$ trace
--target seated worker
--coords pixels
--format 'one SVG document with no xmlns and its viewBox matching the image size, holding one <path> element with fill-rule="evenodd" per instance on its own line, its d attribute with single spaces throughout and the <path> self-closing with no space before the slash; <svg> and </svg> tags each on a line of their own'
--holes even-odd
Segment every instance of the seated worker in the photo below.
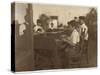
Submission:
<svg viewBox="0 0 100 75">
<path fill-rule="evenodd" d="M 44 29 L 42 28 L 40 20 L 38 18 L 37 23 L 37 24 L 34 28 L 34 32 L 41 33 L 45 32 L 44 31 Z"/>
<path fill-rule="evenodd" d="M 77 27 L 74 20 L 73 20 L 69 22 L 70 30 L 71 30 L 71 34 L 67 37 L 64 39 L 64 38 L 62 39 L 70 44 L 70 45 L 74 46 L 79 43 L 80 39 L 80 35 L 78 31 L 77 32 Z"/>
<path fill-rule="evenodd" d="M 79 49 L 80 35 L 78 31 L 77 32 L 77 27 L 74 20 L 73 20 L 69 22 L 71 32 L 69 36 L 63 35 L 61 37 L 61 41 L 63 42 L 61 46 L 61 49 L 64 50 L 64 51 L 69 53 L 69 55 L 75 55 L 78 51 L 79 53 Z"/>
<path fill-rule="evenodd" d="M 69 62 L 69 57 L 71 57 L 75 56 L 79 54 L 79 51 L 78 46 L 80 45 L 78 45 L 80 41 L 80 36 L 78 31 L 77 30 L 77 26 L 75 25 L 75 21 L 71 20 L 73 21 L 71 21 L 68 23 L 70 27 L 71 33 L 70 31 L 70 35 L 68 35 L 66 34 L 61 36 L 60 40 L 62 43 L 60 46 L 59 54 L 62 64 L 63 62 L 62 67 L 65 68 L 69 66 L 69 64 L 68 66 Z"/>
</svg>

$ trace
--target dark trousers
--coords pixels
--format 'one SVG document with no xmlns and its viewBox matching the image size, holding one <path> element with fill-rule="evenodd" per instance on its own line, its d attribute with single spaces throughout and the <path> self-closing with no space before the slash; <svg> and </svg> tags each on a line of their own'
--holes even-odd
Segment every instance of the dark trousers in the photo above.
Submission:
<svg viewBox="0 0 100 75">
<path fill-rule="evenodd" d="M 80 43 L 80 47 L 81 59 L 82 57 L 81 62 L 82 64 L 88 63 L 88 40 L 81 39 Z M 84 62 L 85 63 L 83 63 L 83 62 Z"/>
</svg>

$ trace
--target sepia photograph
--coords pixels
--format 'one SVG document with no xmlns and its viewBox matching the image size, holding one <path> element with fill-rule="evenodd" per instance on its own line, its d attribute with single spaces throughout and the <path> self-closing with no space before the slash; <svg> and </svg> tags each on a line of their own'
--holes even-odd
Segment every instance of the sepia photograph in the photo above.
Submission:
<svg viewBox="0 0 100 75">
<path fill-rule="evenodd" d="M 23 3 L 15 2 L 11 4 L 11 70 L 15 72 L 24 71 L 30 71 L 43 70 L 62 69 L 84 68 L 98 67 L 97 66 L 97 7 L 84 6 L 66 5 L 47 4 Z"/>
</svg>

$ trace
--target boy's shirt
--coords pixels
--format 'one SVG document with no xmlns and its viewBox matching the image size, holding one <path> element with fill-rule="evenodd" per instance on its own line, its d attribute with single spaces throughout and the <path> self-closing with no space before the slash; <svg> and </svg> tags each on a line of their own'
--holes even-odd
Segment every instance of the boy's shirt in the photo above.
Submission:
<svg viewBox="0 0 100 75">
<path fill-rule="evenodd" d="M 26 25 L 25 24 L 21 24 L 19 27 L 19 34 L 20 36 L 24 35 L 24 31 L 26 30 Z"/>
<path fill-rule="evenodd" d="M 76 44 L 80 42 L 80 37 L 79 32 L 75 29 L 74 29 L 70 37 L 70 39 L 72 42 L 72 43 Z"/>
</svg>

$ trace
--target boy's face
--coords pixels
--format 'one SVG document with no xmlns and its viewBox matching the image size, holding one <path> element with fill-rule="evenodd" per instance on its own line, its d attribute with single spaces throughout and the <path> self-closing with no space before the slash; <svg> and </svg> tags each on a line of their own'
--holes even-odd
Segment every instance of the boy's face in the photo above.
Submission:
<svg viewBox="0 0 100 75">
<path fill-rule="evenodd" d="M 25 21 L 26 22 L 30 22 L 29 17 L 28 15 L 24 17 Z"/>
<path fill-rule="evenodd" d="M 83 24 L 84 22 L 81 18 L 80 20 L 80 24 Z"/>
<path fill-rule="evenodd" d="M 72 26 L 72 30 L 76 29 L 75 28 L 75 26 Z"/>
<path fill-rule="evenodd" d="M 75 21 L 78 22 L 79 22 L 79 18 L 76 18 Z"/>
<path fill-rule="evenodd" d="M 69 26 L 71 31 L 73 31 L 73 30 L 75 27 L 71 25 Z"/>
</svg>

